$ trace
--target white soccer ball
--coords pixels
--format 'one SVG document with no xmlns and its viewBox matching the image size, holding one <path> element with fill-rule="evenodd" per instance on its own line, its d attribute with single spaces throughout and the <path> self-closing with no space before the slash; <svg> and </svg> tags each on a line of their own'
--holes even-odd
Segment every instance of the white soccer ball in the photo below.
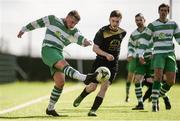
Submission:
<svg viewBox="0 0 180 121">
<path fill-rule="evenodd" d="M 110 79 L 111 73 L 109 69 L 107 67 L 101 66 L 102 67 L 97 68 L 95 72 L 98 72 L 98 74 L 96 78 L 97 81 L 101 83 L 105 81 Z"/>
</svg>

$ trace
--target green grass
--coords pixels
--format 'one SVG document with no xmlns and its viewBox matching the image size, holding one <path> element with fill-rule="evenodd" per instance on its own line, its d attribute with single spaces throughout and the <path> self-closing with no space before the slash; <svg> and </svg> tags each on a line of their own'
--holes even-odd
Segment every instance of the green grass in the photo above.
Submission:
<svg viewBox="0 0 180 121">
<path fill-rule="evenodd" d="M 62 94 L 60 99 L 56 105 L 56 110 L 63 116 L 58 118 L 50 117 L 45 114 L 45 110 L 48 103 L 48 98 L 40 102 L 18 110 L 4 114 L 0 114 L 0 121 L 8 120 L 17 121 L 46 121 L 44 120 L 53 121 L 57 120 L 70 121 L 84 121 L 95 120 L 99 121 L 116 120 L 116 121 L 121 120 L 163 120 L 180 120 L 180 95 L 177 93 L 180 92 L 180 85 L 174 85 L 168 94 L 170 98 L 172 105 L 172 110 L 165 110 L 164 104 L 162 99 L 160 99 L 160 112 L 151 112 L 151 103 L 145 102 L 145 110 L 141 111 L 134 111 L 130 109 L 135 106 L 137 102 L 134 93 L 134 87 L 132 84 L 131 89 L 130 102 L 127 103 L 124 101 L 125 97 L 125 83 L 118 83 L 111 85 L 101 106 L 97 112 L 98 117 L 88 117 L 87 114 L 91 107 L 98 90 L 87 97 L 83 101 L 79 107 L 75 108 L 72 105 L 74 100 L 80 93 L 84 87 L 84 84 L 70 83 L 66 83 L 65 89 L 70 88 L 76 86 L 79 88 L 70 92 L 65 92 Z M 49 95 L 53 86 L 53 82 L 49 81 L 44 83 L 40 82 L 19 82 L 7 84 L 0 85 L 0 111 L 13 107 L 14 107 L 32 100 L 36 99 L 40 97 Z M 143 89 L 146 90 L 146 88 Z"/>
</svg>

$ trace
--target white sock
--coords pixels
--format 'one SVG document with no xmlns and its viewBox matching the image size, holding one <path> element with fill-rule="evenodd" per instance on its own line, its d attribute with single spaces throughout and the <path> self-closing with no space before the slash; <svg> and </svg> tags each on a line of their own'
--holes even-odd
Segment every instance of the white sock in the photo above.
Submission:
<svg viewBox="0 0 180 121">
<path fill-rule="evenodd" d="M 78 80 L 83 81 L 86 79 L 87 75 L 79 73 L 77 70 L 73 75 L 74 78 Z"/>
<path fill-rule="evenodd" d="M 48 109 L 49 110 L 54 110 L 54 104 L 50 103 L 49 102 Z"/>
</svg>

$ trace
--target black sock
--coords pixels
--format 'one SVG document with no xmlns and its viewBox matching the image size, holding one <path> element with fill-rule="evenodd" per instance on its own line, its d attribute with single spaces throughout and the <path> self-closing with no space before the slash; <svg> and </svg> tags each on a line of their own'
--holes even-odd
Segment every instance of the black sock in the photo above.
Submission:
<svg viewBox="0 0 180 121">
<path fill-rule="evenodd" d="M 83 99 L 84 98 L 89 94 L 91 94 L 87 92 L 85 87 L 84 89 L 80 95 Z"/>
<path fill-rule="evenodd" d="M 143 103 L 146 99 L 150 98 L 150 97 L 152 93 L 152 87 L 149 87 L 147 91 L 145 93 L 143 97 Z"/>
<path fill-rule="evenodd" d="M 131 84 L 131 82 L 130 81 L 126 81 L 126 97 L 129 96 L 129 92 Z"/>
<path fill-rule="evenodd" d="M 93 106 L 92 105 L 91 110 L 96 111 L 102 103 L 103 102 L 103 98 L 98 96 L 97 95 L 94 101 Z"/>
</svg>

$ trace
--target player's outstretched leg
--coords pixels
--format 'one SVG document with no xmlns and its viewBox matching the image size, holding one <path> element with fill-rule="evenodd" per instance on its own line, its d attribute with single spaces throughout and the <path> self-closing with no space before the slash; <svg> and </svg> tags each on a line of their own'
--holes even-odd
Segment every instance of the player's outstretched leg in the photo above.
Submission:
<svg viewBox="0 0 180 121">
<path fill-rule="evenodd" d="M 94 83 L 98 83 L 98 81 L 96 79 L 97 74 L 98 76 L 98 72 L 93 72 L 95 73 L 88 73 L 85 80 L 84 81 L 85 84 L 87 85 L 92 82 Z"/>
<path fill-rule="evenodd" d="M 64 74 L 67 76 L 72 78 L 75 79 L 82 81 L 87 85 L 91 82 L 95 82 L 96 83 L 97 82 L 96 77 L 98 74 L 98 72 L 90 73 L 86 75 L 81 73 L 80 72 L 69 65 L 66 65 L 63 69 Z"/>
</svg>

